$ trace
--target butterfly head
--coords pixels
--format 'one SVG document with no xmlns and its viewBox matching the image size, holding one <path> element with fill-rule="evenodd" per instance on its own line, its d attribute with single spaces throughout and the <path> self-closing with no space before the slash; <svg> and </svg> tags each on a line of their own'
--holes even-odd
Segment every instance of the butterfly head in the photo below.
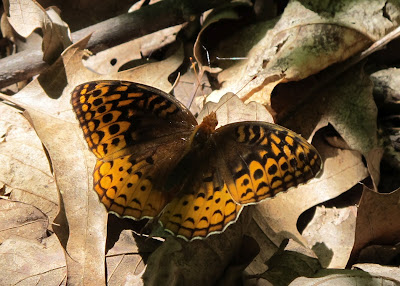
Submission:
<svg viewBox="0 0 400 286">
<path fill-rule="evenodd" d="M 205 117 L 204 118 L 201 124 L 197 126 L 191 136 L 191 148 L 195 148 L 204 145 L 204 144 L 210 137 L 212 133 L 214 133 L 215 129 L 218 124 L 218 122 L 215 111 L 210 113 L 210 114 Z"/>
</svg>

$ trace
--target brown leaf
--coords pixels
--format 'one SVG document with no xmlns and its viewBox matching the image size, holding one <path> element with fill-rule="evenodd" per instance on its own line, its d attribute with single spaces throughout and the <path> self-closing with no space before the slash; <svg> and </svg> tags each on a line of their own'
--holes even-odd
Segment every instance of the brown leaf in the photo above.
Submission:
<svg viewBox="0 0 400 286">
<path fill-rule="evenodd" d="M 341 285 L 397 285 L 396 280 L 389 277 L 385 275 L 381 275 L 380 273 L 374 274 L 358 270 L 327 269 L 327 270 L 324 269 L 319 271 L 312 277 L 308 278 L 304 277 L 300 277 L 294 280 L 289 286 L 311 286 L 318 285 L 322 286 Z M 398 273 L 394 273 L 395 276 Z"/>
<path fill-rule="evenodd" d="M 218 103 L 211 102 L 207 102 L 207 103 L 199 114 L 197 118 L 198 122 L 202 122 L 203 118 L 209 114 L 213 111 L 217 112 L 218 127 L 225 125 L 229 123 L 244 121 L 264 121 L 268 122 L 273 123 L 273 119 L 272 116 L 263 105 L 255 102 L 251 102 L 245 105 L 234 93 L 228 93 L 220 99 Z"/>
<path fill-rule="evenodd" d="M 359 256 L 358 261 L 361 263 L 374 263 L 382 265 L 391 265 L 396 264 L 397 258 L 400 254 L 400 243 L 395 245 L 371 245 L 366 247 L 361 250 Z M 357 267 L 358 263 L 353 267 Z"/>
<path fill-rule="evenodd" d="M 40 3 L 44 5 L 55 5 L 62 11 L 63 19 L 70 25 L 72 32 L 106 20 L 110 18 L 115 17 L 127 12 L 130 7 L 135 3 L 129 0 L 112 1 L 96 0 L 80 0 L 62 1 L 58 0 L 54 1 L 47 1 L 41 0 Z"/>
<path fill-rule="evenodd" d="M 203 73 L 203 75 L 200 79 L 201 74 L 200 76 L 197 71 L 192 68 L 179 77 L 178 82 L 174 88 L 174 96 L 183 104 L 189 108 L 191 112 L 195 115 L 199 113 L 202 109 L 204 105 L 206 95 L 212 91 L 207 75 Z"/>
<path fill-rule="evenodd" d="M 378 107 L 382 110 L 384 117 L 392 113 L 396 113 L 399 107 L 400 76 L 400 70 L 396 68 L 389 68 L 376 71 L 370 75 L 372 80 L 374 84 L 374 95 L 375 95 Z"/>
<path fill-rule="evenodd" d="M 356 150 L 360 152 L 365 156 L 373 149 L 377 147 L 377 108 L 373 98 L 372 90 L 373 86 L 369 76 L 363 72 L 361 65 L 358 65 L 342 75 L 316 94 L 314 100 L 310 104 L 301 106 L 296 109 L 296 113 L 307 114 L 310 121 L 319 122 L 317 128 L 320 128 L 330 123 L 346 142 L 352 150 Z M 304 133 L 308 134 L 309 130 L 305 130 L 304 122 L 300 122 L 294 117 L 284 123 L 302 134 Z"/>
<path fill-rule="evenodd" d="M 37 28 L 42 29 L 43 35 L 42 49 L 44 54 L 43 61 L 52 62 L 60 55 L 62 51 L 72 43 L 69 37 L 70 32 L 68 26 L 61 19 L 57 12 L 51 8 L 46 11 L 35 1 L 25 1 L 13 0 L 9 1 L 5 1 L 5 6 L 7 10 L 7 14 L 9 15 L 8 19 L 13 28 L 23 37 L 27 37 Z"/>
<path fill-rule="evenodd" d="M 56 221 L 61 226 L 53 228 L 67 253 L 68 281 L 72 284 L 76 283 L 101 284 L 105 276 L 104 254 L 106 233 L 106 213 L 103 206 L 99 204 L 98 197 L 92 189 L 92 172 L 94 164 L 94 157 L 87 148 L 77 125 L 63 119 L 67 118 L 65 110 L 69 109 L 72 115 L 71 107 L 69 102 L 71 86 L 64 96 L 58 100 L 48 97 L 41 84 L 41 77 L 31 83 L 14 98 L 25 108 L 25 113 L 48 152 L 52 163 L 58 189 L 61 197 L 62 207 Z M 49 85 L 57 86 L 54 84 L 63 74 L 59 72 L 64 69 L 63 65 L 56 62 L 52 67 L 53 74 L 48 72 L 46 79 Z M 78 48 L 81 42 L 66 51 L 64 61 L 73 59 L 72 55 L 77 54 Z M 57 87 L 62 90 L 62 86 Z"/>
<path fill-rule="evenodd" d="M 58 194 L 55 182 L 50 170 L 49 162 L 44 152 L 43 147 L 34 130 L 18 111 L 13 108 L 4 104 L 0 104 L 1 121 L 0 122 L 0 132 L 2 140 L 0 143 L 0 182 L 6 185 L 6 192 L 12 200 L 21 202 L 32 205 L 36 207 L 46 214 L 49 220 L 50 228 L 58 211 Z"/>
<path fill-rule="evenodd" d="M 399 267 L 392 267 L 374 264 L 355 264 L 352 268 L 359 269 L 368 273 L 372 276 L 379 278 L 380 277 L 383 279 L 387 279 L 388 285 L 390 285 L 389 282 L 396 283 L 396 284 L 400 283 L 400 271 Z M 385 285 L 387 284 L 382 284 Z"/>
<path fill-rule="evenodd" d="M 228 26 L 232 26 L 233 20 L 239 20 L 240 16 L 239 13 L 245 9 L 250 7 L 249 2 L 243 2 L 233 2 L 229 4 L 229 6 L 226 5 L 219 9 L 218 8 L 211 11 L 208 15 L 203 24 L 201 30 L 198 34 L 193 49 L 193 54 L 200 68 L 211 73 L 217 73 L 221 71 L 221 68 L 217 67 L 212 67 L 210 61 L 211 60 L 215 61 L 214 57 L 210 59 L 211 56 L 207 48 L 210 45 L 218 45 L 221 39 L 216 37 L 212 35 L 207 34 L 211 29 L 211 34 L 215 29 L 217 32 L 223 33 L 227 30 L 229 30 Z M 216 43 L 209 43 L 214 40 Z M 237 49 L 234 46 L 233 49 Z"/>
<path fill-rule="evenodd" d="M 108 251 L 106 259 L 107 267 L 107 285 L 123 285 L 127 283 L 131 278 L 136 281 L 141 281 L 141 277 L 145 268 L 142 256 L 139 249 L 136 244 L 135 240 L 132 235 L 132 232 L 127 230 L 123 230 L 120 235 L 119 239 L 110 251 Z"/>
<path fill-rule="evenodd" d="M 354 235 L 356 216 L 356 207 L 352 206 L 338 209 L 336 208 L 326 208 L 323 206 L 316 208 L 315 215 L 305 229 L 302 234 L 318 257 L 321 264 L 324 268 L 345 268 L 354 242 Z"/>
<path fill-rule="evenodd" d="M 288 245 L 283 249 L 281 249 L 270 258 L 267 263 L 268 267 L 268 270 L 258 276 L 257 283 L 261 283 L 267 281 L 273 285 L 281 286 L 288 285 L 292 281 L 298 277 L 304 276 L 308 277 L 313 275 L 318 270 L 321 268 L 320 264 L 314 253 L 310 249 L 298 244 L 294 240 L 289 240 Z"/>
<path fill-rule="evenodd" d="M 375 191 L 376 190 L 378 190 L 378 186 L 380 181 L 380 166 L 382 157 L 384 152 L 383 148 L 379 147 L 375 147 L 369 151 L 366 157 L 367 164 L 369 173 L 372 179 Z"/>
<path fill-rule="evenodd" d="M 145 65 L 118 73 L 103 75 L 98 74 L 86 68 L 82 63 L 82 59 L 86 54 L 84 49 L 90 37 L 86 37 L 63 52 L 63 54 L 52 66 L 13 97 L 12 101 L 22 107 L 30 106 L 47 113 L 72 122 L 76 120 L 75 115 L 72 111 L 70 103 L 70 93 L 74 87 L 84 82 L 104 79 L 111 80 L 123 80 L 132 81 L 153 86 L 167 92 L 171 89 L 171 85 L 167 79 L 168 75 L 177 69 L 182 61 L 183 53 L 181 48 L 175 54 L 163 61 Z M 47 95 L 43 97 L 43 92 Z"/>
<path fill-rule="evenodd" d="M 91 56 L 84 61 L 86 67 L 101 74 L 117 73 L 122 66 L 125 71 L 127 69 L 125 65 L 133 62 L 137 65 L 148 63 L 148 57 L 155 51 L 171 43 L 176 40 L 176 35 L 181 29 L 183 25 L 179 25 L 171 27 L 156 32 L 105 50 Z"/>
<path fill-rule="evenodd" d="M 383 194 L 375 192 L 364 187 L 363 194 L 359 205 L 356 224 L 355 239 L 354 247 L 353 247 L 348 265 L 352 265 L 357 259 L 361 250 L 369 244 L 381 244 L 392 245 L 400 242 L 400 225 L 398 222 L 398 218 L 400 215 L 400 209 L 399 205 L 400 201 L 400 189 L 388 194 Z"/>
<path fill-rule="evenodd" d="M 389 21 L 382 13 L 385 6 L 385 1 L 367 2 L 358 2 L 350 8 L 342 1 L 328 7 L 317 1 L 305 3 L 292 1 L 287 6 L 284 12 L 277 21 L 257 24 L 252 27 L 248 27 L 241 33 L 235 33 L 231 40 L 224 41 L 226 47 L 236 46 L 237 42 L 248 42 L 251 47 L 250 51 L 242 50 L 242 54 L 236 50 L 236 57 L 247 57 L 247 60 L 238 63 L 220 73 L 218 78 L 220 83 L 223 83 L 223 88 L 211 94 L 214 101 L 227 92 L 236 92 L 240 98 L 257 101 L 264 104 L 269 104 L 269 97 L 277 84 L 282 82 L 297 81 L 316 73 L 333 64 L 344 60 L 364 49 L 374 40 L 379 39 L 398 25 L 398 20 L 394 6 L 390 13 L 393 17 L 394 22 Z M 225 58 L 224 47 L 218 55 Z M 254 44 L 255 40 L 259 41 Z"/>
<path fill-rule="evenodd" d="M 300 114 L 308 115 L 304 120 L 299 120 L 297 116 L 290 117 L 285 123 L 289 128 L 293 129 L 302 134 L 310 134 L 310 130 L 314 126 L 308 122 L 318 122 L 317 127 L 313 130 L 317 130 L 322 127 L 331 124 L 346 142 L 350 149 L 359 151 L 366 158 L 369 170 L 375 184 L 379 183 L 379 174 L 381 154 L 381 150 L 378 144 L 377 109 L 373 96 L 372 91 L 373 86 L 369 76 L 364 73 L 360 64 L 342 75 L 318 92 L 312 102 L 295 107 L 295 115 Z"/>
<path fill-rule="evenodd" d="M 26 114 L 42 142 L 46 147 L 51 158 L 57 185 L 61 196 L 63 205 L 55 222 L 61 226 L 53 226 L 56 233 L 67 253 L 68 279 L 69 283 L 99 283 L 103 280 L 105 268 L 104 263 L 104 253 L 106 234 L 106 221 L 107 215 L 103 206 L 99 204 L 98 197 L 92 190 L 92 175 L 94 163 L 94 156 L 90 153 L 77 130 L 75 125 L 54 117 L 49 120 L 49 115 L 28 106 Z M 59 132 L 54 133 L 55 129 Z"/>
<path fill-rule="evenodd" d="M 19 237 L 14 237 L 3 242 L 0 246 L 0 255 L 2 263 L 0 265 L 0 285 L 65 285 L 66 272 L 65 257 L 62 249 L 56 236 L 52 235 L 44 240 L 40 243 L 37 241 Z"/>
<path fill-rule="evenodd" d="M 182 64 L 183 58 L 183 47 L 181 46 L 173 55 L 163 61 L 147 64 L 140 66 L 114 74 L 108 75 L 107 78 L 118 77 L 118 79 L 123 80 L 132 81 L 140 83 L 149 85 L 156 88 L 160 89 L 166 92 L 170 92 L 172 87 L 170 82 L 168 80 L 168 76 L 177 69 Z"/>
<path fill-rule="evenodd" d="M 23 238 L 41 241 L 46 235 L 48 224 L 48 220 L 45 214 L 33 206 L 23 203 L 0 199 L 0 243 L 12 236 L 18 236 Z"/>
<path fill-rule="evenodd" d="M 172 237 L 167 238 L 165 242 L 150 256 L 147 263 L 147 267 L 142 279 L 146 285 L 214 285 L 224 272 L 233 257 L 239 250 L 241 246 L 243 231 L 246 227 L 249 216 L 241 214 L 238 222 L 228 228 L 221 234 L 211 236 L 203 240 L 195 240 L 189 243 L 178 238 Z"/>
</svg>

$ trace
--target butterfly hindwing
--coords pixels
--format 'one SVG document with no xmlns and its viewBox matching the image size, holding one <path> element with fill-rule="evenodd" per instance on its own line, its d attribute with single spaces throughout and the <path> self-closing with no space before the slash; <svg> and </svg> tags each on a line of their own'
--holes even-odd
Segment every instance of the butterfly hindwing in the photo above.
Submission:
<svg viewBox="0 0 400 286">
<path fill-rule="evenodd" d="M 233 200 L 225 184 L 219 178 L 218 170 L 212 169 L 214 164 L 200 164 L 196 167 L 197 172 L 188 175 L 188 179 L 183 185 L 179 185 L 180 189 L 173 191 L 177 194 L 165 208 L 160 217 L 160 222 L 167 231 L 187 240 L 206 237 L 211 234 L 223 232 L 225 228 L 236 221 L 241 213 L 242 207 Z M 205 166 L 207 170 L 201 168 Z M 214 161 L 211 158 L 210 162 Z"/>
</svg>

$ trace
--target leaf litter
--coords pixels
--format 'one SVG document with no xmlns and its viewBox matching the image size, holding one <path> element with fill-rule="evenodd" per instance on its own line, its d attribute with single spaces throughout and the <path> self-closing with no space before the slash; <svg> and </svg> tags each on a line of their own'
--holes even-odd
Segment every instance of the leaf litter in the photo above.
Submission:
<svg viewBox="0 0 400 286">
<path fill-rule="evenodd" d="M 5 211 L 2 229 L 13 228 L 3 233 L 0 254 L 5 260 L 22 255 L 25 259 L 46 262 L 35 268 L 17 272 L 24 264 L 4 264 L 0 281 L 15 283 L 23 280 L 44 285 L 71 283 L 104 284 L 104 277 L 109 285 L 134 284 L 158 285 L 161 281 L 176 284 L 204 285 L 224 281 L 236 281 L 248 285 L 263 281 L 279 285 L 313 285 L 322 281 L 339 284 L 350 281 L 362 284 L 368 276 L 380 283 L 399 283 L 400 278 L 392 273 L 390 267 L 376 264 L 356 264 L 364 248 L 373 245 L 397 245 L 399 235 L 395 218 L 398 207 L 397 191 L 387 194 L 378 193 L 382 185 L 380 170 L 381 158 L 385 155 L 379 138 L 377 109 L 373 96 L 373 87 L 364 65 L 357 65 L 331 82 L 308 94 L 311 98 L 304 101 L 298 88 L 309 89 L 319 72 L 335 68 L 335 64 L 354 56 L 397 26 L 400 6 L 396 1 L 378 1 L 340 2 L 327 6 L 316 1 L 290 1 L 279 18 L 244 26 L 215 44 L 209 55 L 223 57 L 245 56 L 245 60 L 221 67 L 216 79 L 222 86 L 204 98 L 219 104 L 206 103 L 198 119 L 216 108 L 220 125 L 243 120 L 260 120 L 280 123 L 303 135 L 315 145 L 324 160 L 324 173 L 309 183 L 265 201 L 243 213 L 238 222 L 223 233 L 204 240 L 188 243 L 172 238 L 146 249 L 149 239 L 143 240 L 129 230 L 121 231 L 114 244 L 107 247 L 107 215 L 92 188 L 94 157 L 87 148 L 69 102 L 72 89 L 82 82 L 101 79 L 129 80 L 154 86 L 168 92 L 173 88 L 168 78 L 185 62 L 187 55 L 180 43 L 173 54 L 161 61 L 118 72 L 119 67 L 133 59 L 126 50 L 120 55 L 118 50 L 99 53 L 90 65 L 94 72 L 83 65 L 82 58 L 94 58 L 84 51 L 88 38 L 68 47 L 49 69 L 41 74 L 13 97 L 2 95 L 3 100 L 12 102 L 24 110 L 23 115 L 29 120 L 24 123 L 17 121 L 23 117 L 3 104 L 0 150 L 3 171 L 0 181 L 8 192 L 0 202 L 13 205 L 13 211 Z M 365 187 L 358 207 L 349 203 L 335 207 L 325 207 L 326 202 L 346 193 L 370 175 L 372 191 Z M 213 25 L 220 24 L 214 33 L 223 35 L 224 19 L 236 19 L 222 9 L 217 21 L 205 26 L 197 39 L 198 45 Z M 297 223 L 303 212 L 315 209 L 315 214 L 303 231 L 299 231 Z M 225 272 L 247 248 L 251 256 L 234 263 L 242 273 Z M 330 144 L 327 137 L 332 131 L 346 143 L 340 147 Z M 197 47 L 194 52 L 201 69 L 207 67 Z M 110 60 L 118 55 L 118 67 L 110 68 Z M 228 92 L 236 92 L 241 99 L 251 103 L 247 105 Z M 256 32 L 250 42 L 245 30 Z M 186 102 L 190 94 L 175 94 Z M 13 26 L 21 20 L 11 14 Z M 136 55 L 140 45 L 131 43 Z M 42 18 L 34 28 L 48 22 Z M 37 17 L 47 17 L 40 8 Z M 27 221 L 29 225 L 21 224 L 19 216 Z M 42 143 L 48 155 L 42 152 Z M 13 274 L 14 280 L 6 280 Z"/>
</svg>

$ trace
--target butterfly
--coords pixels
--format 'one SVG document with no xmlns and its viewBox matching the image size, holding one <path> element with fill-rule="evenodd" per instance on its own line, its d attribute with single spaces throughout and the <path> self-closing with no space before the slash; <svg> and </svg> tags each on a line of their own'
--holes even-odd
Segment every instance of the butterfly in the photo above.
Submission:
<svg viewBox="0 0 400 286">
<path fill-rule="evenodd" d="M 316 176 L 322 168 L 322 162 L 317 150 L 302 137 L 283 127 L 265 122 L 251 121 L 232 123 L 216 129 L 218 123 L 215 112 L 211 113 L 199 124 L 187 108 L 171 95 L 155 88 L 134 82 L 102 80 L 84 83 L 76 87 L 72 93 L 71 103 L 76 114 L 88 146 L 97 158 L 93 174 L 94 189 L 108 211 L 120 217 L 126 217 L 136 220 L 147 218 L 156 218 L 167 232 L 187 240 L 203 238 L 215 233 L 220 233 L 237 220 L 244 206 L 256 203 L 304 183 Z"/>
</svg>

